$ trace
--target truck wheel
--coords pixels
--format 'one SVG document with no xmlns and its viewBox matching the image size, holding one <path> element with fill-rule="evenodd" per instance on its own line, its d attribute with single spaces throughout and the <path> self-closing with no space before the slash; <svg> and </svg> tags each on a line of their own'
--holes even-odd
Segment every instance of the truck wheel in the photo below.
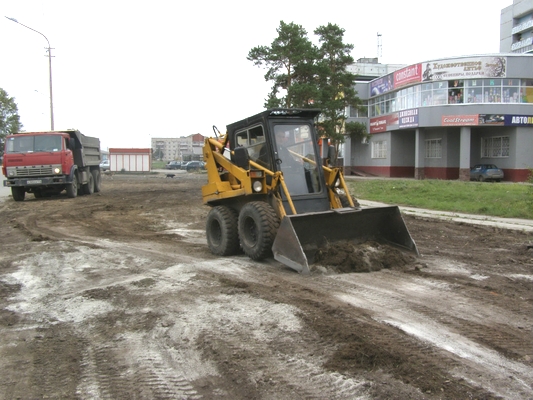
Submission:
<svg viewBox="0 0 533 400">
<path fill-rule="evenodd" d="M 279 219 L 274 210 L 267 202 L 250 202 L 243 207 L 239 215 L 238 230 L 243 250 L 252 260 L 260 260 L 268 257 L 272 255 L 272 245 L 279 227 Z"/>
<path fill-rule="evenodd" d="M 23 201 L 25 197 L 25 191 L 24 187 L 11 187 L 12 196 L 15 202 L 16 201 Z"/>
<path fill-rule="evenodd" d="M 101 175 L 99 170 L 94 170 L 91 172 L 93 177 L 94 183 L 94 192 L 96 193 L 101 191 Z"/>
<path fill-rule="evenodd" d="M 94 193 L 94 179 L 92 174 L 90 173 L 88 176 L 88 180 L 86 184 L 83 185 L 83 193 L 89 195 Z"/>
<path fill-rule="evenodd" d="M 71 198 L 75 198 L 76 197 L 78 192 L 77 183 L 78 182 L 76 173 L 74 173 L 73 178 L 71 183 L 67 184 L 66 188 L 67 196 L 67 197 Z"/>
<path fill-rule="evenodd" d="M 226 206 L 217 206 L 210 210 L 207 217 L 206 228 L 206 233 L 208 246 L 211 252 L 216 255 L 225 256 L 233 255 L 238 253 L 240 249 L 238 231 L 238 215 L 236 211 Z"/>
</svg>

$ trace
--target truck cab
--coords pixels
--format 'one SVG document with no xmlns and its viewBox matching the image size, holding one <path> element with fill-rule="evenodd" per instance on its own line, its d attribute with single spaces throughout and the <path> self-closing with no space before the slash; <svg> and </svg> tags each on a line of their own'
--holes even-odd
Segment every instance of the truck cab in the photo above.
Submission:
<svg viewBox="0 0 533 400">
<path fill-rule="evenodd" d="M 88 194 L 100 190 L 101 179 L 99 166 L 100 158 L 100 146 L 99 139 L 88 137 L 75 130 L 62 131 L 26 132 L 7 136 L 5 142 L 5 150 L 2 165 L 2 171 L 5 177 L 4 186 L 11 188 L 13 198 L 17 201 L 23 201 L 26 193 L 33 193 L 37 198 L 59 193 L 66 189 L 68 197 L 76 197 L 79 191 Z"/>
</svg>

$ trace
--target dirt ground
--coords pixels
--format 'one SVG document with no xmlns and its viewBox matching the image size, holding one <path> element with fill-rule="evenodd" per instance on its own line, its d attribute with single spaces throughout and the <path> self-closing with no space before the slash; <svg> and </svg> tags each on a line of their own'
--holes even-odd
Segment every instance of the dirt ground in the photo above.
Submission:
<svg viewBox="0 0 533 400">
<path fill-rule="evenodd" d="M 218 259 L 207 250 L 204 224 L 208 209 L 201 201 L 201 188 L 206 175 L 182 173 L 171 179 L 164 175 L 104 177 L 102 193 L 70 199 L 63 195 L 39 200 L 30 195 L 21 204 L 9 198 L 0 203 L 1 238 L 0 255 L 0 399 L 60 398 L 106 399 L 533 399 L 533 234 L 405 216 L 405 221 L 422 255 L 415 260 L 398 255 L 394 263 L 365 273 L 348 272 L 341 268 L 314 268 L 311 275 L 303 276 L 273 260 L 255 262 L 242 255 Z"/>
</svg>

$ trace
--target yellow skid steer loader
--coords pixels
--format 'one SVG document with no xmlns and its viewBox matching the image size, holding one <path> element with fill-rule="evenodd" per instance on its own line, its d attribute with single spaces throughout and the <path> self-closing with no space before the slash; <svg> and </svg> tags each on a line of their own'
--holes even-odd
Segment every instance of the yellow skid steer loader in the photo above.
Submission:
<svg viewBox="0 0 533 400">
<path fill-rule="evenodd" d="M 418 250 L 407 229 L 397 206 L 362 209 L 355 205 L 340 169 L 329 166 L 327 161 L 323 162 L 314 121 L 321 111 L 313 109 L 270 109 L 238 122 L 228 125 L 226 135 L 221 135 L 214 125 L 215 138 L 206 138 L 203 150 L 204 160 L 206 164 L 208 183 L 202 187 L 203 202 L 211 207 L 207 217 L 206 232 L 209 249 L 214 254 L 223 256 L 234 255 L 242 251 L 253 260 L 259 260 L 273 256 L 276 260 L 302 273 L 309 273 L 316 252 L 324 245 L 342 241 L 360 243 L 371 240 L 398 246 L 417 255 Z"/>
</svg>

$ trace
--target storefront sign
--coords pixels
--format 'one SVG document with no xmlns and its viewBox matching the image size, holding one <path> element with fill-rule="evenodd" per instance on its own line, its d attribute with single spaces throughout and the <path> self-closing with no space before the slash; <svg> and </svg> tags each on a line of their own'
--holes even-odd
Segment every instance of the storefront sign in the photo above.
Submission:
<svg viewBox="0 0 533 400">
<path fill-rule="evenodd" d="M 371 118 L 370 121 L 370 132 L 371 134 L 375 133 L 384 132 L 387 130 L 387 123 L 388 117 L 386 116 L 382 117 Z"/>
<path fill-rule="evenodd" d="M 502 78 L 506 77 L 506 57 L 496 57 L 477 57 L 456 59 L 442 60 L 426 63 L 423 74 L 423 81 L 455 80 L 460 79 L 495 78 L 498 77 Z"/>
<path fill-rule="evenodd" d="M 513 115 L 504 115 L 505 125 L 512 126 L 533 126 L 533 116 Z"/>
<path fill-rule="evenodd" d="M 394 72 L 394 88 L 396 89 L 402 86 L 415 83 L 420 82 L 422 78 L 422 64 L 415 64 L 410 66 L 403 68 Z"/>
<path fill-rule="evenodd" d="M 477 115 L 458 115 L 442 116 L 441 121 L 442 126 L 463 126 L 486 125 L 524 126 L 533 126 L 533 116 L 517 115 L 487 114 L 481 114 Z M 401 117 L 400 119 L 400 125 L 401 123 Z"/>
<path fill-rule="evenodd" d="M 441 126 L 470 126 L 479 124 L 479 115 L 452 115 L 448 116 L 441 116 Z"/>
<path fill-rule="evenodd" d="M 394 86 L 393 85 L 393 74 L 389 74 L 381 78 L 374 80 L 370 83 L 370 93 L 371 97 L 386 93 L 387 92 L 393 90 Z"/>
<path fill-rule="evenodd" d="M 398 113 L 399 117 L 399 128 L 401 129 L 403 128 L 418 127 L 418 109 L 409 109 L 407 110 L 403 110 Z"/>
<path fill-rule="evenodd" d="M 504 115 L 496 114 L 480 114 L 479 117 L 479 125 L 504 125 Z"/>
</svg>

